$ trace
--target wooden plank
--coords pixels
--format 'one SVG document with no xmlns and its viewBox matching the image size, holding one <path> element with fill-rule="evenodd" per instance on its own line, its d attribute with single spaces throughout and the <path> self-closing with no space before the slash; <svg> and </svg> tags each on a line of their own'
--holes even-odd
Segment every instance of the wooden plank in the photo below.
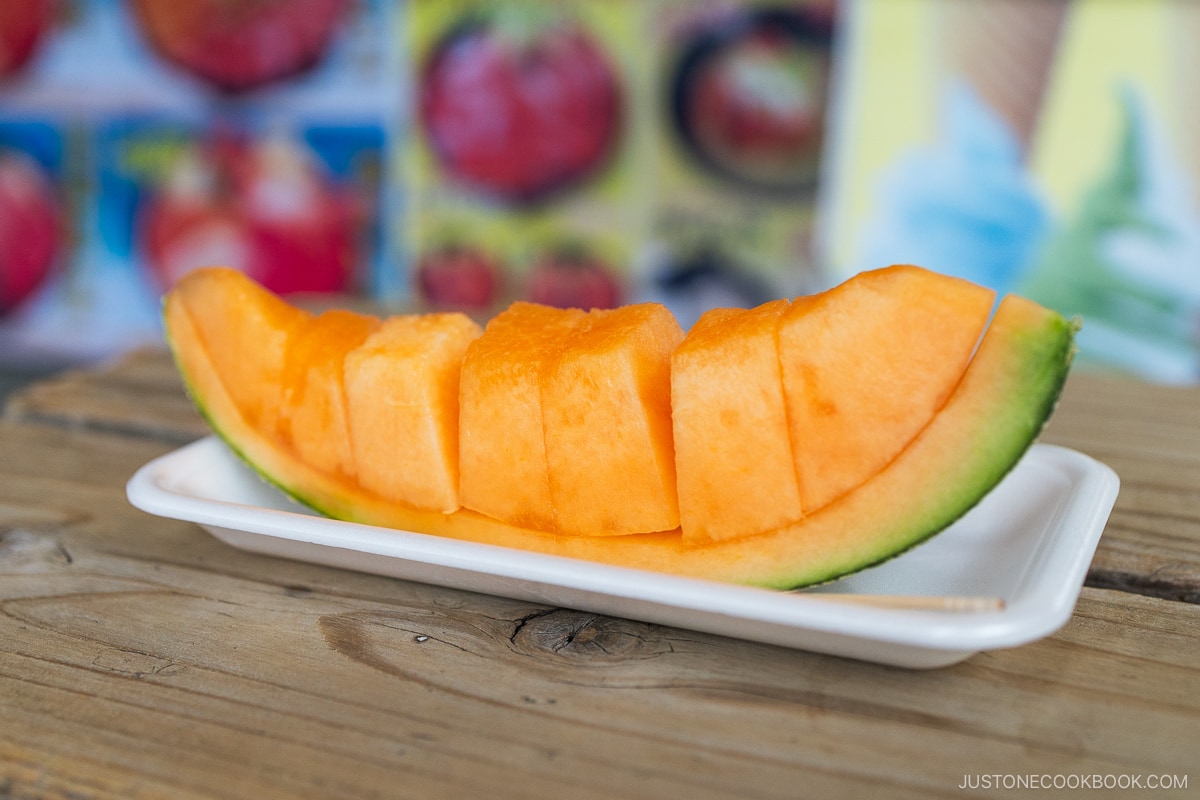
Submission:
<svg viewBox="0 0 1200 800">
<path fill-rule="evenodd" d="M 1078 373 L 1069 380 L 1061 403 L 1042 440 L 1070 447 L 1095 457 L 1112 467 L 1121 478 L 1121 491 L 1086 580 L 1092 586 L 1114 588 L 1194 603 L 1200 602 L 1200 388 L 1155 385 Z"/>
<path fill-rule="evenodd" d="M 165 349 L 149 348 L 132 352 L 111 363 L 96 368 L 71 370 L 14 392 L 5 406 L 4 417 L 11 421 L 27 421 L 69 427 L 113 431 L 178 443 L 188 442 L 207 434 L 208 428 L 185 394 L 182 383 Z"/>
<path fill-rule="evenodd" d="M 208 574 L 199 593 L 171 571 L 137 590 L 79 591 L 67 580 L 37 598 L 6 602 L 0 656 L 0 762 L 15 740 L 68 786 L 140 776 L 183 792 L 213 796 L 357 796 L 407 796 L 791 797 L 799 784 L 819 796 L 951 797 L 966 774 L 1188 774 L 1198 726 L 1195 621 L 1191 606 L 1143 597 L 1130 604 L 1102 590 L 1088 590 L 1076 620 L 1058 636 L 1020 649 L 991 653 L 937 673 L 913 673 L 623 621 L 553 612 L 532 630 L 526 609 L 471 595 L 438 592 L 442 607 L 311 594 L 298 598 Z"/>
<path fill-rule="evenodd" d="M 17 798 L 44 785 L 62 796 L 349 796 L 794 797 L 797 785 L 816 796 L 952 797 L 967 774 L 1187 774 L 1200 728 L 1200 607 L 1088 588 L 1073 620 L 1058 634 L 1022 648 L 985 653 L 947 670 L 912 672 L 652 625 L 261 557 L 227 548 L 192 525 L 148 517 L 125 504 L 119 487 L 136 466 L 170 445 L 97 432 L 2 424 L 0 435 L 0 785 Z"/>
<path fill-rule="evenodd" d="M 1172 772 L 1189 767 L 1198 717 L 1195 607 L 1089 589 L 1076 618 L 1060 635 L 1028 647 L 988 654 L 937 673 L 914 673 L 632 622 L 368 577 L 346 592 L 341 575 L 329 569 L 324 591 L 301 586 L 291 564 L 226 551 L 193 567 L 100 552 L 61 531 L 71 556 L 4 573 L 0 609 L 0 747 L 33 749 L 61 785 L 88 785 L 137 775 L 188 794 L 300 796 L 317 792 L 381 797 L 401 786 L 419 795 L 613 796 L 788 797 L 799 781 L 820 795 L 868 794 L 885 786 L 889 796 L 952 796 L 964 774 L 1013 772 Z M 136 547 L 146 531 L 119 529 Z"/>
</svg>

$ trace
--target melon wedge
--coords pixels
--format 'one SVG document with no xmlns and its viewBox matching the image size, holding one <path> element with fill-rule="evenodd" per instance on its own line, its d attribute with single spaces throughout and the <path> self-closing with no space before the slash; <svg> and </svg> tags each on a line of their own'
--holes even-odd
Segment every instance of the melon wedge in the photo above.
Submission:
<svg viewBox="0 0 1200 800">
<path fill-rule="evenodd" d="M 569 535 L 619 535 L 677 529 L 679 522 L 671 416 L 670 358 L 684 335 L 674 316 L 662 304 L 644 303 L 589 311 L 582 326 L 563 342 L 543 377 L 541 396 L 551 504 L 554 512 L 553 531 Z"/>
<path fill-rule="evenodd" d="M 462 313 L 433 313 L 424 315 L 405 315 L 388 318 L 358 347 L 347 353 L 344 360 L 345 386 L 349 439 L 359 484 L 386 500 L 434 511 L 449 512 L 459 509 L 459 387 L 462 362 L 466 349 L 481 334 L 481 326 Z"/>
<path fill-rule="evenodd" d="M 537 530 L 554 530 L 555 523 L 544 434 L 541 385 L 549 364 L 555 360 L 572 334 L 586 323 L 586 312 L 578 309 L 563 310 L 519 301 L 493 318 L 479 338 L 468 347 L 462 365 L 460 383 L 460 493 L 463 506 L 487 516 Z"/>
<path fill-rule="evenodd" d="M 390 502 L 353 480 L 314 467 L 245 412 L 227 378 L 235 371 L 224 359 L 241 356 L 235 348 L 209 349 L 212 330 L 227 324 L 222 315 L 198 316 L 189 311 L 187 278 L 164 299 L 167 338 L 188 391 L 217 434 L 265 478 L 301 502 L 329 516 L 345 520 L 697 578 L 786 589 L 827 581 L 895 556 L 947 527 L 982 499 L 1019 461 L 1051 414 L 1070 368 L 1076 326 L 1052 311 L 1012 295 L 999 306 L 975 354 L 950 396 L 914 439 L 870 479 L 800 521 L 769 532 L 704 544 L 687 543 L 679 531 L 617 536 L 559 536 L 506 524 L 466 508 L 446 515 Z M 247 349 L 264 336 L 243 320 Z"/>
<path fill-rule="evenodd" d="M 671 369 L 673 418 L 681 528 L 684 540 L 699 542 L 714 541 L 759 533 L 797 521 L 802 517 L 800 493 L 794 466 L 780 371 L 778 332 L 780 321 L 789 308 L 788 300 L 776 300 L 753 309 L 714 309 L 702 314 L 673 355 Z"/>
<path fill-rule="evenodd" d="M 348 353 L 358 348 L 379 325 L 378 318 L 339 309 L 323 313 L 299 326 L 287 341 L 284 368 L 281 378 L 281 403 L 279 429 L 281 441 L 288 442 L 300 458 L 322 470 L 353 479 L 357 472 L 350 438 L 344 375 L 344 364 Z"/>
<path fill-rule="evenodd" d="M 465 352 L 460 381 L 460 489 L 463 507 L 512 525 L 567 535 L 619 535 L 675 529 L 679 524 L 674 474 L 669 373 L 670 355 L 684 335 L 676 320 L 662 304 L 639 304 L 587 312 L 519 302 L 496 316 Z"/>
<path fill-rule="evenodd" d="M 967 281 L 907 264 L 860 273 L 827 292 L 796 299 L 784 315 L 779 329 L 779 351 L 790 436 L 803 509 L 809 514 L 853 489 L 883 468 L 928 424 L 957 386 L 983 333 L 995 301 L 994 291 Z"/>
<path fill-rule="evenodd" d="M 231 269 L 205 269 L 188 275 L 187 290 L 174 294 L 164 309 L 168 334 L 184 313 L 209 323 L 194 331 L 198 339 L 191 346 L 203 348 L 222 369 L 222 377 L 232 400 L 248 423 L 274 435 L 278 428 L 287 347 L 295 333 L 312 320 L 313 314 L 292 306 L 251 280 L 244 280 Z"/>
</svg>

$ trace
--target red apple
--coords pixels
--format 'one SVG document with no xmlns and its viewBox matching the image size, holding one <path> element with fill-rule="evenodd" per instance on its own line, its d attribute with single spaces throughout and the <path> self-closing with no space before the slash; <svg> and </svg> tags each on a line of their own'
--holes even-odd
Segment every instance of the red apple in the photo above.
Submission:
<svg viewBox="0 0 1200 800">
<path fill-rule="evenodd" d="M 56 8 L 55 0 L 8 0 L 0 4 L 0 78 L 19 72 L 32 58 L 54 21 Z"/>
<path fill-rule="evenodd" d="M 421 75 L 419 113 L 425 136 L 439 163 L 453 179 L 507 203 L 533 202 L 558 189 L 574 185 L 592 173 L 612 151 L 620 126 L 621 96 L 617 74 L 599 46 L 578 23 L 547 7 L 529 6 L 502 11 L 454 30 L 435 48 Z"/>
<path fill-rule="evenodd" d="M 55 189 L 41 167 L 25 154 L 13 152 L 0 155 L 0 314 L 9 312 L 39 288 L 50 274 L 61 245 L 60 234 L 60 220 Z"/>
<path fill-rule="evenodd" d="M 500 266 L 477 248 L 457 246 L 447 246 L 427 253 L 420 258 L 415 269 L 415 280 L 420 296 L 426 303 L 438 307 L 468 310 L 486 310 L 495 303 L 500 289 Z"/>
<path fill-rule="evenodd" d="M 250 145 L 227 143 L 214 149 L 194 150 L 178 162 L 159 191 L 146 203 L 139 232 L 146 260 L 165 289 L 189 271 L 201 266 L 219 264 L 239 269 L 276 293 L 344 291 L 350 289 L 358 256 L 359 208 L 350 196 L 337 188 L 318 168 L 307 150 L 288 139 L 272 138 Z"/>
<path fill-rule="evenodd" d="M 531 270 L 528 288 L 528 299 L 534 302 L 562 308 L 614 308 L 622 303 L 622 292 L 620 284 L 611 269 L 596 257 L 581 252 L 564 251 L 549 254 L 538 261 Z"/>
<path fill-rule="evenodd" d="M 233 92 L 246 91 L 295 76 L 320 63 L 350 6 L 349 0 L 131 0 L 134 15 L 147 39 L 164 58 L 222 90 Z"/>
</svg>

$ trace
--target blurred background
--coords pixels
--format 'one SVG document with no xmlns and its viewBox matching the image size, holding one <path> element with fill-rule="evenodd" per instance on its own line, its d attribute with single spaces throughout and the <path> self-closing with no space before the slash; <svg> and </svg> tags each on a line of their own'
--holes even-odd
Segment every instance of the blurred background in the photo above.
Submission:
<svg viewBox="0 0 1200 800">
<path fill-rule="evenodd" d="M 647 299 L 666 302 L 686 327 L 707 307 L 755 303 L 825 289 L 859 270 L 908 261 L 1024 295 L 1084 319 L 1079 365 L 1165 383 L 1195 383 L 1200 377 L 1200 102 L 1189 87 L 1199 54 L 1200 4 L 1175 0 L 648 0 L 527 0 L 26 0 L 0 3 L 0 369 L 17 377 L 103 359 L 160 339 L 160 294 L 187 271 L 208 264 L 232 265 L 288 296 L 348 295 L 390 310 L 461 308 L 483 319 L 516 298 L 591 308 Z"/>
</svg>

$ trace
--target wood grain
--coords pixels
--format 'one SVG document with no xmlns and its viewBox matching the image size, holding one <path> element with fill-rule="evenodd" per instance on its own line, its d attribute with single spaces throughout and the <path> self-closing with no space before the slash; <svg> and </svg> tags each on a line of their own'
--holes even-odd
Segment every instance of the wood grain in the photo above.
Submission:
<svg viewBox="0 0 1200 800">
<path fill-rule="evenodd" d="M 1111 466 L 1121 478 L 1121 492 L 1086 579 L 1089 585 L 1120 589 L 1194 603 L 1200 602 L 1200 389 L 1151 385 L 1078 373 L 1069 380 L 1061 403 L 1042 439 L 1084 452 Z"/>
<path fill-rule="evenodd" d="M 779 798 L 803 796 L 953 797 L 966 773 L 1186 773 L 1200 725 L 1200 607 L 1121 592 L 1088 588 L 1071 622 L 1058 634 L 1026 647 L 985 653 L 947 670 L 912 672 L 630 621 L 256 556 L 226 547 L 193 525 L 148 517 L 125 503 L 120 487 L 136 467 L 172 446 L 166 442 L 114 433 L 7 422 L 0 432 L 0 797 L 612 797 Z"/>
<path fill-rule="evenodd" d="M 4 415 L 8 420 L 35 422 L 67 427 L 103 430 L 155 438 L 177 443 L 192 441 L 208 433 L 208 428 L 191 403 L 165 349 L 147 348 L 126 355 L 113 362 L 96 368 L 71 370 L 17 391 L 7 400 Z"/>
<path fill-rule="evenodd" d="M 659 626 L 259 556 L 227 547 L 192 524 L 148 516 L 128 505 L 122 488 L 137 466 L 207 432 L 163 352 L 150 349 L 98 370 L 69 373 L 14 395 L 0 424 L 0 798 L 279 798 L 510 797 L 633 798 L 958 797 L 966 775 L 1176 775 L 1196 786 L 1195 750 L 1200 718 L 1200 390 L 1160 387 L 1076 374 L 1043 440 L 1078 449 L 1114 467 L 1123 487 L 1073 618 L 1060 632 L 1028 646 L 984 653 L 941 671 L 913 672 Z"/>
</svg>

